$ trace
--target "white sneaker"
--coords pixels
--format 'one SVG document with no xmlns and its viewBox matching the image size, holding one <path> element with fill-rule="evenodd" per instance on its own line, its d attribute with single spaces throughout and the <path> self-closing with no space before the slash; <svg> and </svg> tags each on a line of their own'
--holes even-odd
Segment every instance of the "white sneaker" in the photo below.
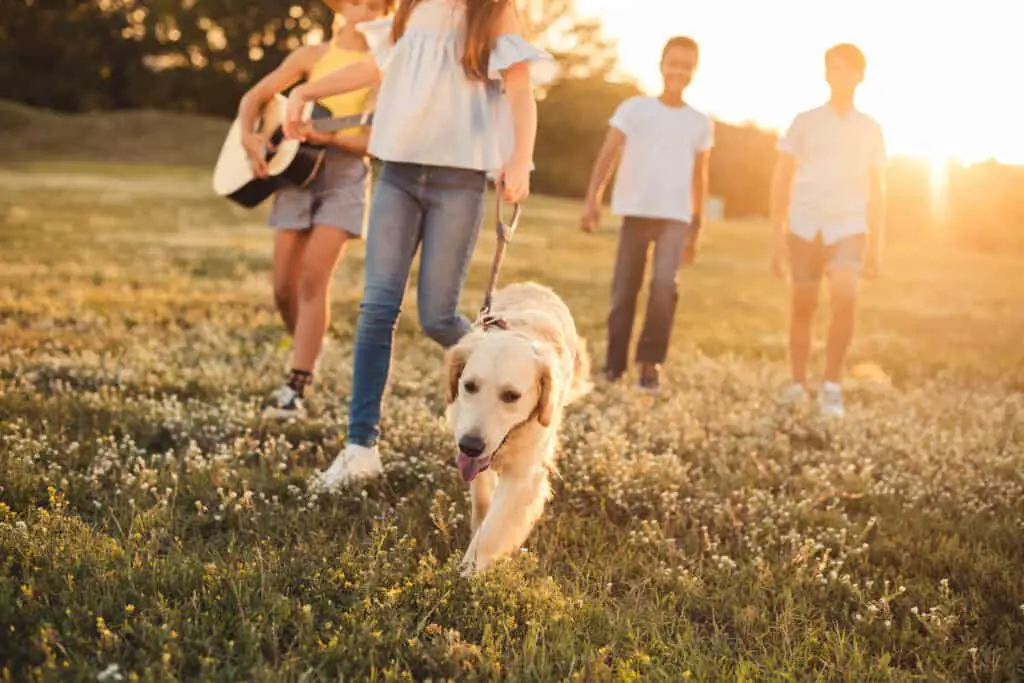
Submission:
<svg viewBox="0 0 1024 683">
<path fill-rule="evenodd" d="M 345 448 L 335 459 L 327 470 L 312 477 L 309 483 L 309 489 L 319 492 L 329 491 L 349 484 L 358 480 L 372 478 L 380 475 L 383 471 L 382 461 L 376 449 L 349 443 Z"/>
<path fill-rule="evenodd" d="M 265 419 L 279 419 L 283 420 L 296 419 L 305 419 L 306 413 L 302 398 L 286 383 L 274 391 L 270 398 L 270 405 L 265 408 L 262 414 Z"/>
<path fill-rule="evenodd" d="M 840 418 L 844 416 L 845 411 L 841 389 L 838 384 L 830 382 L 824 382 L 818 394 L 818 400 L 819 410 L 822 417 L 831 418 Z"/>
<path fill-rule="evenodd" d="M 782 394 L 779 400 L 783 405 L 792 406 L 796 406 L 805 403 L 808 398 L 807 392 L 803 385 L 798 383 L 792 383 Z"/>
</svg>

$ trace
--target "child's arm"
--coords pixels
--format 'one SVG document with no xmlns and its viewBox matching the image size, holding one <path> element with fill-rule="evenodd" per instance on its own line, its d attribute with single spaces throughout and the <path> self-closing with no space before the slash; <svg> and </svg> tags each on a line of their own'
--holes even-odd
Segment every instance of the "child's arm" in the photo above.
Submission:
<svg viewBox="0 0 1024 683">
<path fill-rule="evenodd" d="M 778 142 L 777 148 L 778 152 L 772 180 L 770 200 L 770 221 L 773 232 L 781 236 L 787 229 L 792 187 L 797 165 L 797 158 L 800 154 L 802 137 L 802 116 L 797 115 L 793 120 L 788 128 Z"/>
<path fill-rule="evenodd" d="M 600 216 L 600 212 L 604 194 L 609 180 L 620 159 L 626 141 L 626 137 L 622 130 L 614 126 L 610 126 L 592 170 L 585 201 L 584 211 L 580 227 L 586 232 L 592 232 L 596 229 Z"/>
<path fill-rule="evenodd" d="M 796 158 L 785 152 L 779 152 L 773 171 L 770 204 L 770 221 L 774 232 L 778 233 L 783 231 L 786 227 L 791 195 L 791 189 L 796 167 Z"/>
<path fill-rule="evenodd" d="M 368 124 L 359 128 L 357 133 L 319 133 L 313 130 L 307 131 L 307 139 L 317 144 L 330 144 L 346 152 L 359 156 L 366 156 L 368 152 L 371 126 Z M 366 104 L 368 111 L 375 107 L 377 97 L 379 93 L 375 89 Z"/>
<path fill-rule="evenodd" d="M 502 180 L 504 187 L 504 200 L 510 203 L 518 203 L 523 201 L 529 196 L 530 186 L 530 176 L 535 146 L 537 127 L 537 107 L 531 81 L 529 65 L 526 61 L 518 61 L 502 71 L 502 76 L 505 92 L 510 108 L 514 131 L 515 146 L 511 157 L 503 169 Z M 497 35 L 520 35 L 520 28 L 514 3 L 506 2 L 498 23 Z"/>
<path fill-rule="evenodd" d="M 266 133 L 255 133 L 253 129 L 263 107 L 273 96 L 305 77 L 312 62 L 316 57 L 320 46 L 305 46 L 289 54 L 276 69 L 265 76 L 247 91 L 240 100 L 237 114 L 242 128 L 242 141 L 253 165 L 254 173 L 259 177 L 265 177 L 268 169 L 263 155 L 269 144 Z"/>
<path fill-rule="evenodd" d="M 692 219 L 691 223 L 692 229 L 690 238 L 684 251 L 683 261 L 686 265 L 694 262 L 704 226 L 704 217 L 709 191 L 709 170 L 711 151 L 709 147 L 695 154 L 691 193 Z"/>
<path fill-rule="evenodd" d="M 709 149 L 698 152 L 695 156 L 692 184 L 691 204 L 693 208 L 693 215 L 695 219 L 695 227 L 697 231 L 701 229 L 709 192 L 709 170 L 711 151 Z"/>
<path fill-rule="evenodd" d="M 868 219 L 867 240 L 864 269 L 864 273 L 867 278 L 877 277 L 878 273 L 880 254 L 885 228 L 886 202 L 886 170 L 887 156 L 883 134 L 879 126 L 876 133 L 873 148 L 873 157 L 869 175 Z"/>
<path fill-rule="evenodd" d="M 705 212 L 709 191 L 709 169 L 711 152 L 715 141 L 715 123 L 711 118 L 707 118 L 705 127 L 695 153 L 692 183 L 691 203 L 694 221 L 694 227 L 698 232 L 703 226 L 703 217 Z"/>
<path fill-rule="evenodd" d="M 773 173 L 770 200 L 770 223 L 775 241 L 775 245 L 772 256 L 772 269 L 780 278 L 783 274 L 786 251 L 786 238 L 791 192 L 796 166 L 796 158 L 785 151 L 779 151 Z"/>
<path fill-rule="evenodd" d="M 335 70 L 311 83 L 306 83 L 293 89 L 289 97 L 284 130 L 287 137 L 305 139 L 308 135 L 308 128 L 301 119 L 302 109 L 306 103 L 335 95 L 373 86 L 380 82 L 381 73 L 373 56 L 368 57 Z"/>
<path fill-rule="evenodd" d="M 521 62 L 510 67 L 503 77 L 512 116 L 515 138 L 515 149 L 506 167 L 503 180 L 505 200 L 510 203 L 522 202 L 528 197 L 530 189 L 530 175 L 535 144 L 537 124 L 537 108 L 531 85 L 527 63 Z"/>
<path fill-rule="evenodd" d="M 709 191 L 709 171 L 711 151 L 714 145 L 715 133 L 715 126 L 714 121 L 708 118 L 694 157 L 694 161 L 691 186 L 692 235 L 685 253 L 684 261 L 690 264 L 694 260 L 698 242 L 704 226 L 704 219 Z"/>
<path fill-rule="evenodd" d="M 797 157 L 800 152 L 801 138 L 801 116 L 796 116 L 778 143 L 778 154 L 773 174 L 770 198 L 770 224 L 775 240 L 771 261 L 772 269 L 777 276 L 782 277 L 788 261 L 787 230 L 792 188 L 797 166 Z"/>
</svg>

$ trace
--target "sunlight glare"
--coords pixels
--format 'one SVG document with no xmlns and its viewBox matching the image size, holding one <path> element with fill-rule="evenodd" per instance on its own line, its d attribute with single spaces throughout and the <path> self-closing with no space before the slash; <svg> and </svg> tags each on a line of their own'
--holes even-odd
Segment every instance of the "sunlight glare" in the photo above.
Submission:
<svg viewBox="0 0 1024 683">
<path fill-rule="evenodd" d="M 1024 71 L 1024 54 L 1017 49 L 1015 11 L 1005 0 L 975 0 L 968 14 L 959 5 L 907 0 L 898 3 L 870 0 L 840 7 L 834 3 L 791 0 L 762 3 L 751 0 L 723 0 L 713 3 L 681 3 L 673 0 L 577 0 L 582 13 L 602 18 L 607 34 L 618 41 L 621 71 L 636 78 L 648 94 L 658 93 L 661 83 L 658 65 L 662 45 L 670 35 L 691 34 L 701 45 L 701 64 L 687 98 L 717 118 L 730 123 L 752 122 L 772 130 L 787 126 L 798 111 L 820 105 L 828 95 L 823 75 L 823 52 L 832 44 L 849 41 L 858 44 L 867 54 L 868 71 L 858 96 L 858 106 L 882 122 L 891 154 L 935 158 L 955 155 L 967 163 L 994 157 L 1007 163 L 1024 163 L 1024 136 L 1017 134 L 1019 120 L 1024 120 L 1024 100 L 1008 82 L 1013 74 Z"/>
</svg>

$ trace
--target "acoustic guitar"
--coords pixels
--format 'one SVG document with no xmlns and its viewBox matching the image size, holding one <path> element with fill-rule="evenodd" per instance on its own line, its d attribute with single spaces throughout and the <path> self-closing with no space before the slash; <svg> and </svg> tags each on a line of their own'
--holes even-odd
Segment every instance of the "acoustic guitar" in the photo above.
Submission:
<svg viewBox="0 0 1024 683">
<path fill-rule="evenodd" d="M 217 195 L 225 197 L 246 208 L 254 208 L 280 188 L 287 185 L 303 187 L 315 177 L 321 166 L 327 151 L 326 146 L 288 138 L 284 136 L 283 123 L 286 114 L 287 98 L 279 93 L 265 104 L 255 125 L 255 131 L 268 131 L 271 147 L 265 155 L 268 167 L 268 177 L 255 177 L 249 157 L 244 147 L 241 122 L 237 117 L 233 122 L 223 143 L 213 174 L 213 189 Z M 333 118 L 329 110 L 317 102 L 310 102 L 303 107 L 303 118 L 311 121 L 313 129 L 320 132 L 333 132 L 371 123 L 373 116 L 370 112 L 342 117 Z"/>
</svg>

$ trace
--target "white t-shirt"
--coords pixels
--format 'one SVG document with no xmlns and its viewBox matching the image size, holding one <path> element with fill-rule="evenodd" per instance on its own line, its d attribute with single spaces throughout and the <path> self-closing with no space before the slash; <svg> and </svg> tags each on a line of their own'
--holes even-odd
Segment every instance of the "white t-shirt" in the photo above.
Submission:
<svg viewBox="0 0 1024 683">
<path fill-rule="evenodd" d="M 610 120 L 610 125 L 622 131 L 626 139 L 612 195 L 612 210 L 616 215 L 654 218 L 689 222 L 692 218 L 692 183 L 695 155 L 713 147 L 714 125 L 708 116 L 690 106 L 670 107 L 654 97 L 637 96 L 624 101 L 617 109 Z"/>
<path fill-rule="evenodd" d="M 778 143 L 778 149 L 795 157 L 797 164 L 790 205 L 789 229 L 798 236 L 812 241 L 820 231 L 825 244 L 833 244 L 844 238 L 866 232 L 868 224 L 869 179 L 871 169 L 883 167 L 888 161 L 881 126 L 871 117 L 856 109 L 841 115 L 827 104 L 798 114 Z"/>
</svg>

